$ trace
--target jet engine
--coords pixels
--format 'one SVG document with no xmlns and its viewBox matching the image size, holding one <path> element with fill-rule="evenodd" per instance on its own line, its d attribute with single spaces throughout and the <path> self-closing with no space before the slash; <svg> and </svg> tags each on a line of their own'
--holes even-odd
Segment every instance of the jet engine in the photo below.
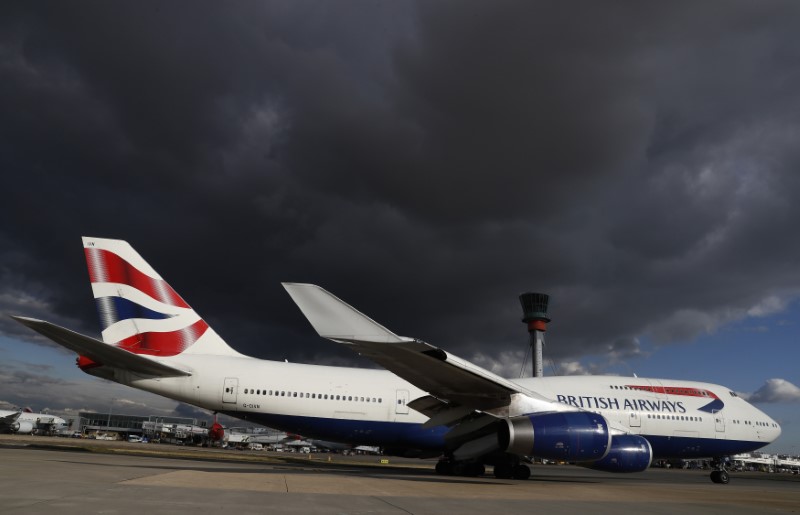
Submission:
<svg viewBox="0 0 800 515">
<path fill-rule="evenodd" d="M 613 435 L 611 443 L 611 448 L 606 456 L 600 460 L 588 463 L 578 463 L 578 465 L 595 470 L 600 470 L 608 472 L 626 473 L 631 472 L 641 472 L 645 470 L 650 466 L 653 456 L 651 445 L 648 440 L 638 435 Z"/>
<path fill-rule="evenodd" d="M 600 461 L 606 456 L 611 446 L 611 436 L 606 419 L 601 415 L 589 412 L 551 412 L 540 413 L 507 419 L 500 426 L 498 441 L 501 449 L 509 453 L 528 456 L 535 456 L 549 459 L 580 462 L 591 461 L 595 462 Z"/>
<path fill-rule="evenodd" d="M 27 434 L 32 432 L 34 427 L 33 423 L 29 421 L 17 421 L 12 423 L 10 427 L 12 432 L 22 434 Z"/>
</svg>

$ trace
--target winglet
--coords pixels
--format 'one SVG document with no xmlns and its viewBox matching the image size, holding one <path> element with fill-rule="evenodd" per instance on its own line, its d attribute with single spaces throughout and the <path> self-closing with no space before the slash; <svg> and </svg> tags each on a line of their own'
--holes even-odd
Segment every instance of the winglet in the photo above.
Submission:
<svg viewBox="0 0 800 515">
<path fill-rule="evenodd" d="M 395 343 L 411 341 L 410 339 L 399 336 L 357 310 L 334 295 L 317 285 L 300 283 L 281 283 L 320 336 L 334 340 L 347 342 L 352 341 L 384 343 Z"/>
</svg>

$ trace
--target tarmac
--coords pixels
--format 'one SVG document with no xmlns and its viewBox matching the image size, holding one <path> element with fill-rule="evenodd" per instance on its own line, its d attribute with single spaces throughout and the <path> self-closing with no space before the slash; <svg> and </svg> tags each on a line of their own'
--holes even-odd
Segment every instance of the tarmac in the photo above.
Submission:
<svg viewBox="0 0 800 515">
<path fill-rule="evenodd" d="M 0 435 L 0 513 L 67 515 L 82 513 L 133 514 L 192 513 L 216 510 L 239 514 L 259 513 L 294 514 L 427 514 L 562 513 L 599 514 L 640 513 L 701 513 L 705 514 L 800 513 L 800 477 L 783 474 L 733 472 L 728 486 L 711 483 L 707 471 L 651 469 L 640 474 L 615 474 L 598 472 L 572 466 L 544 465 L 533 467 L 531 479 L 525 481 L 439 476 L 432 470 L 436 462 L 375 456 L 308 455 L 228 450 L 34 436 Z"/>
</svg>

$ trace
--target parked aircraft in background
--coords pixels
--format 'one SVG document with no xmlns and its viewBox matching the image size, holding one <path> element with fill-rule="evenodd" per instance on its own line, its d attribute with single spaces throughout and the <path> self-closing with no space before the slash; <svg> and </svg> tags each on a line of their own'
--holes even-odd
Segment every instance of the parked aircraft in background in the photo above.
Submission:
<svg viewBox="0 0 800 515">
<path fill-rule="evenodd" d="M 102 341 L 40 320 L 18 316 L 13 318 L 78 354 L 77 365 L 86 373 L 228 415 L 315 439 L 382 447 L 387 454 L 441 458 L 436 471 L 445 474 L 482 475 L 490 463 L 497 477 L 526 479 L 531 471 L 523 464 L 529 456 L 573 462 L 589 468 L 615 472 L 644 471 L 654 458 L 715 458 L 714 482 L 729 482 L 721 457 L 762 448 L 780 436 L 780 425 L 726 387 L 701 382 L 609 376 L 547 377 L 508 380 L 421 340 L 398 336 L 318 286 L 285 282 L 285 288 L 321 336 L 343 344 L 387 369 L 375 370 L 276 362 L 247 357 L 232 349 L 126 241 L 85 237 L 83 241 L 92 287 L 102 326 Z"/>
<path fill-rule="evenodd" d="M 43 413 L 33 413 L 27 410 L 15 411 L 0 410 L 0 431 L 22 434 L 30 434 L 36 432 L 51 434 L 68 428 L 68 424 L 63 418 Z"/>
</svg>

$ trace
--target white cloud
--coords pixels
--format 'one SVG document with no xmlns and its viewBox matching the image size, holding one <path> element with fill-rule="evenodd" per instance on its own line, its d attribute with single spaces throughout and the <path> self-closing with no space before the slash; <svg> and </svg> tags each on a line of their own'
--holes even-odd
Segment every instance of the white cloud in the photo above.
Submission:
<svg viewBox="0 0 800 515">
<path fill-rule="evenodd" d="M 759 303 L 752 307 L 747 311 L 747 315 L 751 317 L 765 317 L 784 311 L 788 304 L 787 299 L 783 299 L 777 296 L 773 295 L 759 301 Z"/>
<path fill-rule="evenodd" d="M 526 351 L 503 351 L 496 357 L 481 353 L 475 353 L 469 361 L 502 377 L 509 378 L 515 378 L 520 377 L 523 361 L 525 359 Z M 530 376 L 531 372 L 530 355 L 526 361 L 524 370 L 522 370 L 523 376 Z"/>
<path fill-rule="evenodd" d="M 558 363 L 557 375 L 561 376 L 578 375 L 590 375 L 590 371 L 579 362 L 577 361 L 567 361 Z"/>
<path fill-rule="evenodd" d="M 774 378 L 766 381 L 764 385 L 755 392 L 751 394 L 740 394 L 750 402 L 759 403 L 796 402 L 800 402 L 800 388 L 785 379 L 778 378 Z"/>
</svg>

